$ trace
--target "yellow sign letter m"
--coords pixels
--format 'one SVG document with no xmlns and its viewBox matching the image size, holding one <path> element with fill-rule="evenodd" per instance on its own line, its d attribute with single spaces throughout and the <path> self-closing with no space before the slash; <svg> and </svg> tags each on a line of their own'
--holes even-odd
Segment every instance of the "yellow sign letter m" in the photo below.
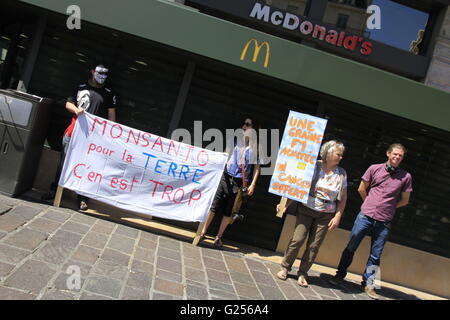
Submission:
<svg viewBox="0 0 450 320">
<path fill-rule="evenodd" d="M 252 38 L 253 39 L 248 40 L 243 50 L 242 51 L 240 59 L 242 61 L 245 57 L 248 49 L 251 43 L 254 43 L 255 47 L 253 56 L 252 61 L 255 63 L 259 55 L 261 49 L 264 45 L 266 48 L 266 52 L 264 64 L 264 67 L 267 68 L 268 66 L 270 55 L 270 46 L 268 42 L 264 41 L 263 41 L 260 45 L 256 39 Z"/>
</svg>

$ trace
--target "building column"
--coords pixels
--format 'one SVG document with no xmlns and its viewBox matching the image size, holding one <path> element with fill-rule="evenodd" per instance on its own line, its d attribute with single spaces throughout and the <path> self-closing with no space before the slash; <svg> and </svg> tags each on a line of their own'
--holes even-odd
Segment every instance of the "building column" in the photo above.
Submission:
<svg viewBox="0 0 450 320">
<path fill-rule="evenodd" d="M 31 47 L 26 58 L 24 67 L 24 71 L 18 84 L 17 89 L 18 91 L 27 92 L 37 58 L 42 40 L 46 25 L 48 19 L 44 16 L 40 16 L 34 33 Z"/>
<path fill-rule="evenodd" d="M 179 125 L 189 90 L 191 82 L 196 66 L 195 62 L 190 60 L 187 65 L 185 73 L 182 82 L 178 95 L 175 107 L 170 123 L 167 135 L 167 138 L 171 138 L 172 133 L 175 129 L 179 127 Z"/>
<path fill-rule="evenodd" d="M 435 87 L 445 91 L 450 92 L 450 59 L 449 55 L 450 49 L 450 6 L 448 6 L 442 10 L 437 20 L 436 27 L 437 33 L 430 42 L 433 50 L 430 56 L 431 60 L 424 83 L 429 86 Z"/>
</svg>

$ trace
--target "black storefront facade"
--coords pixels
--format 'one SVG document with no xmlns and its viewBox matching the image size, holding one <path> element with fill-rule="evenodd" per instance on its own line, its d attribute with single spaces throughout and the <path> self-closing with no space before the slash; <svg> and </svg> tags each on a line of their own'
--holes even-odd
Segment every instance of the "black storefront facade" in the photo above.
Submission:
<svg viewBox="0 0 450 320">
<path fill-rule="evenodd" d="M 90 65 L 94 59 L 100 58 L 111 65 L 109 84 L 116 91 L 118 98 L 117 122 L 168 138 L 175 128 L 185 128 L 194 135 L 194 121 L 201 120 L 203 129 L 217 128 L 223 132 L 228 128 L 239 127 L 246 116 L 255 116 L 262 124 L 263 128 L 283 130 L 289 109 L 329 119 L 325 139 L 339 139 L 345 142 L 347 150 L 342 165 L 349 173 L 349 198 L 345 216 L 339 228 L 350 230 L 361 203 L 357 190 L 361 176 L 370 164 L 384 162 L 386 147 L 393 142 L 403 143 L 409 150 L 404 166 L 414 177 L 414 191 L 409 206 L 399 209 L 393 224 L 391 242 L 448 259 L 450 255 L 448 244 L 450 237 L 450 201 L 446 194 L 450 185 L 450 134 L 448 127 L 431 125 L 428 119 L 422 121 L 377 109 L 321 90 L 305 87 L 276 77 L 228 63 L 208 54 L 208 39 L 204 40 L 204 55 L 186 48 L 175 47 L 155 39 L 146 39 L 139 35 L 112 28 L 106 24 L 82 20 L 82 29 L 69 30 L 66 24 L 68 15 L 61 12 L 57 13 L 44 6 L 31 5 L 16 1 L 8 1 L 3 5 L 2 15 L 13 11 L 21 16 L 20 23 L 11 20 L 16 39 L 15 57 L 21 68 L 17 84 L 30 93 L 54 99 L 46 147 L 59 152 L 62 133 L 69 122 L 69 116 L 64 107 L 66 97 L 71 94 L 75 87 L 87 79 Z M 227 230 L 225 237 L 231 240 L 275 251 L 279 242 L 285 220 L 277 218 L 274 208 L 281 199 L 267 192 L 270 176 L 261 176 L 244 223 L 235 224 Z M 173 225 L 192 230 L 198 225 L 171 221 Z M 159 1 L 160 5 L 173 6 L 177 14 L 183 9 L 189 15 L 191 10 Z M 408 77 L 419 79 L 420 68 L 415 68 Z M 11 79 L 14 72 L 10 71 L 9 80 L 3 71 L 2 75 L 9 86 L 14 85 Z M 216 232 L 219 224 L 216 220 L 211 227 L 211 233 Z M 263 58 L 259 57 L 259 68 L 264 71 Z M 176 25 L 176 21 L 164 27 L 169 28 Z M 396 95 L 393 88 L 387 95 Z M 242 45 L 237 55 L 237 61 L 242 49 Z M 405 83 L 414 81 L 405 78 Z M 205 141 L 203 147 L 210 143 Z"/>
</svg>

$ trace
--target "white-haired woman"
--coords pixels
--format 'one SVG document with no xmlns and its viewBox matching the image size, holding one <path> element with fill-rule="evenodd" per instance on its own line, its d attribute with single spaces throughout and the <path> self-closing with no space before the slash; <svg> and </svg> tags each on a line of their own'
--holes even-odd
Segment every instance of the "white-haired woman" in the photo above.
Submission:
<svg viewBox="0 0 450 320">
<path fill-rule="evenodd" d="M 280 279 L 286 280 L 299 251 L 306 239 L 308 239 L 298 272 L 298 284 L 304 287 L 308 286 L 307 278 L 307 273 L 314 262 L 320 247 L 328 231 L 338 227 L 345 208 L 347 197 L 347 178 L 346 171 L 338 165 L 342 159 L 345 148 L 342 143 L 333 140 L 327 142 L 321 147 L 320 154 L 322 160 L 317 161 L 313 177 L 311 183 L 310 193 L 306 204 L 300 203 L 298 204 L 295 230 L 287 248 L 283 259 L 281 263 L 282 270 L 275 275 Z M 285 207 L 287 208 L 294 200 L 288 199 Z M 279 208 L 277 205 L 277 212 Z"/>
</svg>

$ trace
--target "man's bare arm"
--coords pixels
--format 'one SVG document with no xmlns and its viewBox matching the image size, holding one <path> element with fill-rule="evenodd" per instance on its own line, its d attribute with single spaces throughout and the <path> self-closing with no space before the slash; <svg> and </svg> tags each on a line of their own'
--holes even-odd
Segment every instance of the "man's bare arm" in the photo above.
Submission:
<svg viewBox="0 0 450 320">
<path fill-rule="evenodd" d="M 410 192 L 402 192 L 401 194 L 401 198 L 399 202 L 397 204 L 397 208 L 404 206 L 406 206 L 409 202 L 410 196 Z"/>
<path fill-rule="evenodd" d="M 369 182 L 362 180 L 358 188 L 358 191 L 363 201 L 366 199 L 367 195 L 367 190 L 369 187 Z"/>
<path fill-rule="evenodd" d="M 109 108 L 107 109 L 108 111 L 108 119 L 111 121 L 116 122 L 116 112 L 115 108 Z"/>
<path fill-rule="evenodd" d="M 72 113 L 77 115 L 78 116 L 84 112 L 84 109 L 78 107 L 72 102 L 67 101 L 65 106 L 68 111 Z"/>
</svg>

